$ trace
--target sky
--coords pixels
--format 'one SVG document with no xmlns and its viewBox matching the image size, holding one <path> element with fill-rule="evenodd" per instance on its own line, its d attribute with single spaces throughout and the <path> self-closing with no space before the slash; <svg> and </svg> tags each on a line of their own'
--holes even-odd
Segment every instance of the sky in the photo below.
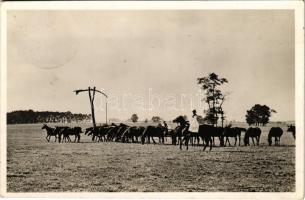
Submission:
<svg viewBox="0 0 305 200">
<path fill-rule="evenodd" d="M 228 83 L 219 88 L 227 95 L 223 107 L 228 120 L 245 121 L 246 110 L 250 109 L 254 104 L 265 104 L 278 112 L 271 116 L 272 121 L 294 120 L 295 93 L 294 76 L 294 16 L 292 11 L 276 10 L 194 10 L 108 11 L 8 11 L 7 90 L 8 111 L 30 109 L 42 111 L 70 111 L 74 113 L 90 113 L 90 107 L 88 93 L 74 94 L 73 90 L 96 86 L 108 95 L 108 118 L 127 119 L 135 112 L 141 120 L 155 116 L 159 116 L 166 120 L 171 120 L 180 115 L 190 115 L 194 108 L 201 116 L 208 105 L 201 101 L 204 97 L 196 78 L 207 76 L 211 72 L 228 79 Z M 105 121 L 105 97 L 96 93 L 95 106 L 97 121 Z"/>
</svg>

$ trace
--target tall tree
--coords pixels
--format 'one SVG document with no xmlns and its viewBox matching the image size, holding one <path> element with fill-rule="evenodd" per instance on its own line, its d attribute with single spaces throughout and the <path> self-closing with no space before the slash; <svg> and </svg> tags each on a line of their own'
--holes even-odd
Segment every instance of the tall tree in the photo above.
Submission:
<svg viewBox="0 0 305 200">
<path fill-rule="evenodd" d="M 224 96 L 219 88 L 219 87 L 225 83 L 228 83 L 228 80 L 226 78 L 222 78 L 218 76 L 218 75 L 214 73 L 211 73 L 207 76 L 202 78 L 198 78 L 197 80 L 197 84 L 201 85 L 201 87 L 205 93 L 206 97 L 204 100 L 208 105 L 208 110 L 206 110 L 206 116 L 204 117 L 205 121 L 206 121 L 214 126 L 217 126 L 219 117 L 220 114 L 221 118 L 222 125 L 223 127 L 223 122 L 225 118 L 224 116 L 224 112 L 222 108 L 222 105 L 225 100 L 225 94 Z"/>
<path fill-rule="evenodd" d="M 247 110 L 246 119 L 246 121 L 250 127 L 252 125 L 260 126 L 260 125 L 264 126 L 269 123 L 269 119 L 270 119 L 272 113 L 276 113 L 276 111 L 272 109 L 265 105 L 256 104 L 249 110 Z"/>
</svg>

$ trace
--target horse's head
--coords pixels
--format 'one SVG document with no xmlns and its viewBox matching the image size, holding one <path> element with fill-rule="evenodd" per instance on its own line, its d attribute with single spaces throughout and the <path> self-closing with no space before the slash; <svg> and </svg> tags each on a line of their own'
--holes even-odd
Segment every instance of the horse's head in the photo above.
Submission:
<svg viewBox="0 0 305 200">
<path fill-rule="evenodd" d="M 289 125 L 287 131 L 288 132 L 294 132 L 295 130 L 295 126 L 291 125 Z"/>
<path fill-rule="evenodd" d="M 48 126 L 45 124 L 43 124 L 42 129 L 46 129 Z"/>
</svg>

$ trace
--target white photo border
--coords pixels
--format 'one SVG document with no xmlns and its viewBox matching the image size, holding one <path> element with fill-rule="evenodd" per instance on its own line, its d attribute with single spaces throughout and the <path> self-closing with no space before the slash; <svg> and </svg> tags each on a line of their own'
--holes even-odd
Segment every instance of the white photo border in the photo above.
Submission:
<svg viewBox="0 0 305 200">
<path fill-rule="evenodd" d="M 304 56 L 304 1 L 298 1 L 224 1 L 202 2 L 196 1 L 109 1 L 91 2 L 86 1 L 82 2 L 70 1 L 66 2 L 62 1 L 58 2 L 4 2 L 1 6 L 1 91 L 1 108 L 0 119 L 1 133 L 0 137 L 1 149 L 1 192 L 1 196 L 10 197 L 97 197 L 108 198 L 165 199 L 225 199 L 304 199 L 304 121 Z M 182 193 L 176 192 L 172 193 L 168 192 L 150 192 L 146 193 L 136 192 L 130 192 L 110 193 L 102 192 L 98 193 L 94 192 L 78 192 L 24 193 L 15 193 L 7 192 L 6 164 L 7 160 L 6 114 L 7 96 L 7 56 L 6 52 L 7 48 L 7 12 L 11 10 L 268 10 L 266 9 L 277 10 L 294 10 L 295 16 L 295 116 L 297 132 L 295 170 L 296 185 L 295 192 L 202 192 Z"/>
</svg>

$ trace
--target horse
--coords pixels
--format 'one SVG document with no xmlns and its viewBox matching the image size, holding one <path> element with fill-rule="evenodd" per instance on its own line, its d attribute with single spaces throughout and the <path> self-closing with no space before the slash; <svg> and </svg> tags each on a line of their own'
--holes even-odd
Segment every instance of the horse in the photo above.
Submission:
<svg viewBox="0 0 305 200">
<path fill-rule="evenodd" d="M 240 145 L 241 137 L 241 133 L 242 131 L 246 131 L 247 130 L 243 128 L 235 127 L 231 128 L 231 125 L 228 126 L 224 128 L 223 136 L 226 138 L 224 146 L 226 146 L 227 142 L 229 143 L 229 146 L 231 146 L 230 142 L 229 137 L 231 137 L 235 138 L 235 141 L 234 146 L 236 146 L 237 140 L 238 138 L 239 147 Z"/>
<path fill-rule="evenodd" d="M 42 129 L 46 129 L 47 133 L 46 139 L 49 143 L 51 136 L 55 136 L 55 143 L 57 139 L 57 135 L 55 132 L 54 134 L 55 128 L 52 128 L 48 126 L 45 124 L 44 123 Z"/>
<path fill-rule="evenodd" d="M 213 137 L 218 137 L 220 142 L 220 146 L 223 146 L 224 142 L 223 132 L 223 128 L 221 127 L 215 127 L 211 125 L 203 124 L 202 123 L 199 127 L 198 133 L 199 135 L 202 139 L 205 144 L 204 145 L 203 151 L 205 151 L 205 150 L 208 145 L 210 145 L 210 151 L 212 150 L 213 142 L 212 136 Z"/>
<path fill-rule="evenodd" d="M 120 122 L 119 127 L 115 133 L 114 132 L 113 138 L 114 136 L 114 141 L 117 142 L 122 141 L 123 137 L 122 139 L 123 134 L 130 126 L 127 125 L 123 123 L 121 123 Z"/>
<path fill-rule="evenodd" d="M 138 142 L 138 137 L 140 137 L 144 131 L 145 129 L 145 127 L 139 126 L 141 127 L 132 126 L 134 127 L 130 127 L 126 129 L 122 135 L 122 142 L 129 142 L 130 139 L 132 143 L 137 142 Z"/>
<path fill-rule="evenodd" d="M 178 123 L 179 125 L 175 128 L 173 132 L 173 136 L 175 137 L 175 142 L 177 137 L 178 137 L 178 141 L 180 145 L 180 150 L 182 150 L 182 145 L 185 140 L 186 150 L 188 150 L 188 145 L 191 135 L 191 131 L 189 131 L 189 122 L 185 120 L 183 116 L 179 115 L 181 116 L 176 117 L 173 121 L 174 123 Z M 182 138 L 183 136 L 183 140 Z"/>
<path fill-rule="evenodd" d="M 68 139 L 68 142 L 72 142 L 71 141 L 69 136 L 72 135 L 74 135 L 75 136 L 75 140 L 74 141 L 75 143 L 77 139 L 77 142 L 80 142 L 80 133 L 82 133 L 82 131 L 81 127 L 75 127 L 73 128 L 67 127 L 62 131 L 63 137 L 63 141 L 65 141 L 65 143 Z"/>
<path fill-rule="evenodd" d="M 89 135 L 88 136 L 92 135 L 92 141 L 96 141 L 95 140 L 99 141 L 103 141 L 106 140 L 105 135 L 106 135 L 104 129 L 109 127 L 108 126 L 107 124 L 103 124 L 105 125 L 95 127 L 95 129 L 94 131 L 94 127 L 90 127 L 85 130 L 85 135 Z M 104 137 L 104 140 L 103 139 Z"/>
<path fill-rule="evenodd" d="M 152 138 L 153 143 L 156 144 L 156 143 L 153 137 L 158 137 L 159 139 L 159 145 L 160 143 L 164 144 L 164 142 L 165 128 L 162 126 L 147 126 L 144 130 L 141 136 L 141 142 L 143 146 L 145 142 L 145 138 L 147 138 L 147 142 L 150 143 L 150 138 Z"/>
<path fill-rule="evenodd" d="M 290 125 L 289 127 L 288 125 L 288 129 L 287 132 L 292 132 L 292 134 L 295 140 L 295 126 L 294 125 Z"/>
<path fill-rule="evenodd" d="M 107 137 L 106 138 L 107 141 L 113 141 L 116 133 L 117 133 L 120 128 L 121 127 L 117 125 L 113 123 L 112 123 L 109 128 L 109 129 L 106 134 Z"/>
<path fill-rule="evenodd" d="M 251 127 L 246 131 L 244 139 L 244 144 L 245 146 L 250 145 L 249 141 L 249 137 L 253 138 L 252 139 L 253 145 L 255 145 L 254 138 L 256 139 L 257 145 L 258 146 L 259 146 L 259 142 L 261 133 L 261 129 L 257 127 L 253 128 Z"/>
<path fill-rule="evenodd" d="M 279 127 L 272 127 L 269 132 L 267 141 L 268 141 L 270 147 L 272 144 L 272 137 L 276 138 L 275 139 L 275 145 L 280 145 L 280 139 L 283 133 L 283 130 Z"/>
<path fill-rule="evenodd" d="M 63 130 L 70 127 L 65 126 L 55 126 L 54 134 L 58 135 L 58 142 L 60 143 L 61 142 L 61 138 Z M 70 140 L 70 138 L 67 139 Z"/>
</svg>

